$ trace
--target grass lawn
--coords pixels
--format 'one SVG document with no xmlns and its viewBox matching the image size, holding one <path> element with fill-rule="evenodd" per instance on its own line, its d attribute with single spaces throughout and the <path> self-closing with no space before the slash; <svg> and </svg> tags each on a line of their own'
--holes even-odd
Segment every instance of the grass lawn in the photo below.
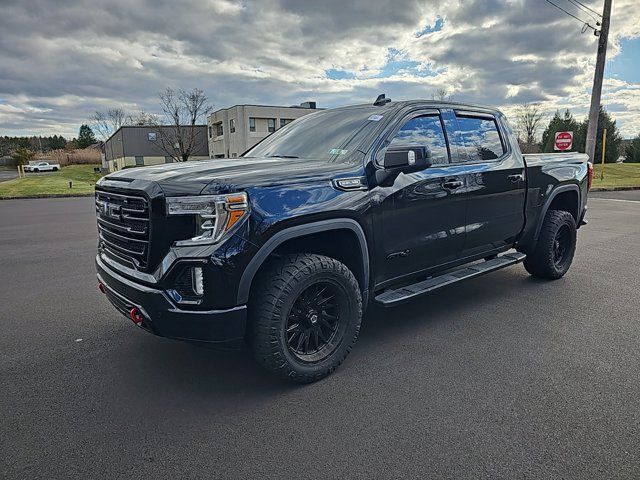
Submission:
<svg viewBox="0 0 640 480">
<path fill-rule="evenodd" d="M 5 197 L 15 197 L 39 195 L 64 195 L 93 193 L 95 183 L 103 174 L 93 172 L 95 165 L 72 165 L 62 168 L 59 172 L 27 173 L 25 178 L 16 179 L 0 182 L 0 198 Z M 69 188 L 69 182 L 72 182 L 72 188 Z"/>
<path fill-rule="evenodd" d="M 594 166 L 594 178 L 592 186 L 593 188 L 604 187 L 629 187 L 631 186 L 640 187 L 640 163 L 625 163 L 621 164 L 605 164 L 604 173 L 604 180 L 600 181 L 601 167 L 600 163 Z"/>
</svg>

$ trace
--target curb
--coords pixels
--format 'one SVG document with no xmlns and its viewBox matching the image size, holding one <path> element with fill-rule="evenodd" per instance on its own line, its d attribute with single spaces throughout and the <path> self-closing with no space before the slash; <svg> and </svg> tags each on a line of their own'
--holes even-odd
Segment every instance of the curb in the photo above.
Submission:
<svg viewBox="0 0 640 480">
<path fill-rule="evenodd" d="M 76 194 L 45 194 L 37 195 L 15 196 L 4 196 L 0 197 L 0 201 L 5 200 L 30 199 L 35 199 L 58 198 L 67 198 L 86 197 L 90 197 L 94 196 L 94 193 L 80 193 Z"/>
<path fill-rule="evenodd" d="M 598 192 L 617 191 L 621 191 L 640 190 L 640 186 L 629 186 L 627 187 L 621 186 L 619 187 L 592 187 L 590 191 L 591 192 Z"/>
</svg>

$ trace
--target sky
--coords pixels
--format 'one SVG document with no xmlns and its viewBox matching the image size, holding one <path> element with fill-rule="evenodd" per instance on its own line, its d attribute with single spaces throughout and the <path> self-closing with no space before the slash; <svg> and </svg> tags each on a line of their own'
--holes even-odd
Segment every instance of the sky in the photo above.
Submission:
<svg viewBox="0 0 640 480">
<path fill-rule="evenodd" d="M 159 112 L 158 93 L 168 87 L 203 90 L 216 110 L 243 103 L 290 105 L 314 99 L 320 108 L 372 102 L 380 92 L 395 100 L 430 98 L 440 88 L 457 100 L 501 107 L 513 122 L 516 105 L 533 101 L 549 117 L 558 109 L 569 108 L 580 121 L 587 114 L 598 40 L 590 29 L 581 34 L 582 24 L 542 0 L 397 0 L 386 2 L 370 0 L 108 0 L 96 1 L 0 0 L 0 135 L 45 135 L 62 134 L 71 139 L 96 110 L 118 107 L 133 111 Z M 625 139 L 640 134 L 640 2 L 636 0 L 614 0 L 602 104 L 612 113 Z M 595 26 L 595 19 L 566 0 L 553 1 Z M 585 5 L 601 12 L 602 1 L 582 0 Z"/>
</svg>

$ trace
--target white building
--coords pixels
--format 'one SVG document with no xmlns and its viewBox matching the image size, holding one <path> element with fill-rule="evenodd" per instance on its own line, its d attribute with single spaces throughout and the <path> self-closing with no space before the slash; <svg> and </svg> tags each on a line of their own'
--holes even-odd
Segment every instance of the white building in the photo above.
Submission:
<svg viewBox="0 0 640 480">
<path fill-rule="evenodd" d="M 316 111 L 316 102 L 306 102 L 298 106 L 289 107 L 281 106 L 237 105 L 216 111 L 209 116 L 207 121 L 208 131 L 208 148 L 210 158 L 231 158 L 239 156 L 267 136 L 288 123 L 302 116 Z"/>
</svg>

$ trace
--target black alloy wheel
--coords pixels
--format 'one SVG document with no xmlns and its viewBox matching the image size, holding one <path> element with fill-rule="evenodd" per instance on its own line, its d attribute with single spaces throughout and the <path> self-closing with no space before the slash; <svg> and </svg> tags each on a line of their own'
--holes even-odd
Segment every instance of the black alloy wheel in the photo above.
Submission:
<svg viewBox="0 0 640 480">
<path fill-rule="evenodd" d="M 527 252 L 527 256 L 524 261 L 524 265 L 527 271 L 535 277 L 554 280 L 562 277 L 568 270 L 572 263 L 576 247 L 577 236 L 575 219 L 569 212 L 561 210 L 549 210 L 545 216 L 535 248 L 532 252 Z"/>
<path fill-rule="evenodd" d="M 285 255 L 275 260 L 258 275 L 249 304 L 249 311 L 247 339 L 256 360 L 269 371 L 282 378 L 299 383 L 309 383 L 319 380 L 333 372 L 347 356 L 358 337 L 363 311 L 361 288 L 353 273 L 341 262 L 333 258 L 317 254 L 301 253 Z"/>
<path fill-rule="evenodd" d="M 557 231 L 553 244 L 553 257 L 554 265 L 558 270 L 562 270 L 565 263 L 567 262 L 571 248 L 572 239 L 569 227 L 565 224 Z"/>
<path fill-rule="evenodd" d="M 345 326 L 341 319 L 344 315 L 345 304 L 348 300 L 346 294 L 340 286 L 328 281 L 322 281 L 309 286 L 298 296 L 289 312 L 285 330 L 287 344 L 291 353 L 300 360 L 304 362 L 318 362 L 328 357 L 337 347 L 344 336 Z"/>
</svg>

